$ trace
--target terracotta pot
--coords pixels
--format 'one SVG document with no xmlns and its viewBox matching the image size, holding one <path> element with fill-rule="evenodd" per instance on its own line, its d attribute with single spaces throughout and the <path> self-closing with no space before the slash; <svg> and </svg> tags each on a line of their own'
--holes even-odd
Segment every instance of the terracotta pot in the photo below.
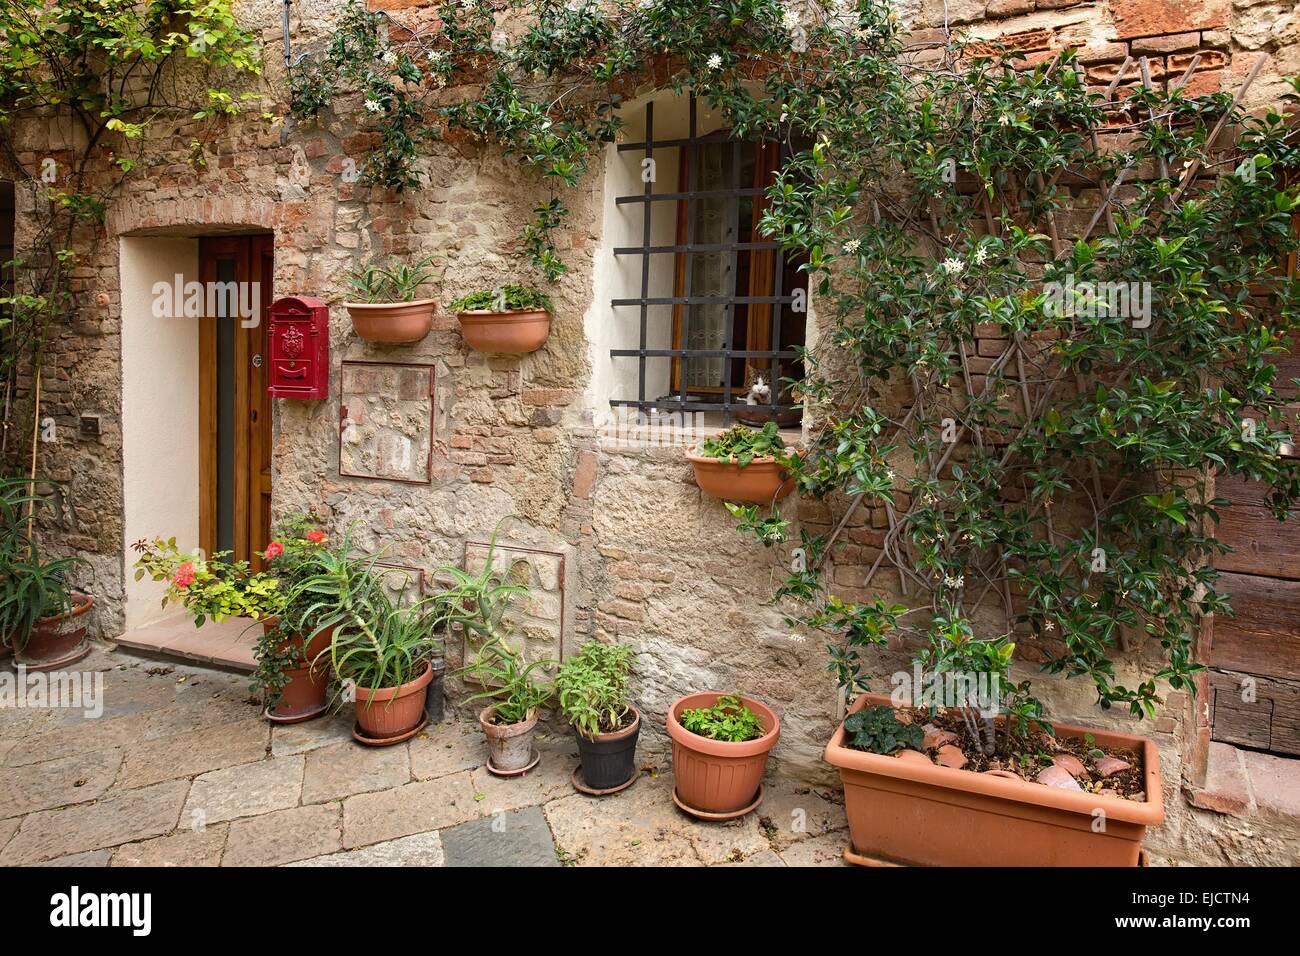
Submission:
<svg viewBox="0 0 1300 956">
<path fill-rule="evenodd" d="M 491 722 L 496 710 L 495 706 L 487 706 L 479 713 L 479 720 L 487 739 L 490 763 L 494 769 L 501 772 L 517 771 L 527 766 L 531 760 L 533 731 L 538 721 L 536 710 L 524 721 L 512 724 L 498 724 Z"/>
<path fill-rule="evenodd" d="M 328 708 L 328 696 L 330 677 L 328 661 L 323 659 L 317 663 L 317 659 L 329 646 L 333 631 L 332 627 L 316 635 L 306 649 L 306 663 L 286 668 L 284 673 L 289 681 L 281 691 L 281 699 L 265 716 L 274 723 L 292 723 L 306 720 L 322 715 Z M 277 651 L 282 652 L 288 644 L 300 651 L 303 646 L 303 637 L 295 634 L 282 643 Z M 278 618 L 269 618 L 262 621 L 264 632 L 269 633 L 277 624 Z M 300 653 L 295 659 L 303 660 Z"/>
<path fill-rule="evenodd" d="M 1138 866 L 1141 839 L 1147 826 L 1160 824 L 1164 816 L 1158 753 L 1155 744 L 1144 737 L 1054 723 L 1058 737 L 1079 737 L 1091 733 L 1099 747 L 1131 748 L 1142 755 L 1146 803 L 1049 787 L 1039 783 L 879 755 L 846 747 L 844 726 L 840 725 L 825 751 L 825 759 L 839 769 L 845 790 L 846 808 L 854 851 L 868 857 L 916 865 L 961 866 Z M 862 695 L 849 711 L 891 703 L 885 695 Z"/>
<path fill-rule="evenodd" d="M 343 303 L 352 320 L 354 330 L 360 338 L 373 343 L 410 343 L 419 341 L 425 337 L 431 329 L 436 300 L 430 299 L 420 299 L 415 301 L 396 303 Z"/>
<path fill-rule="evenodd" d="M 355 715 L 362 732 L 367 738 L 376 739 L 401 736 L 414 728 L 423 720 L 427 688 L 433 676 L 433 671 L 426 660 L 420 674 L 413 679 L 397 687 L 381 688 L 373 690 L 360 686 L 355 687 Z"/>
<path fill-rule="evenodd" d="M 772 709 L 751 697 L 741 696 L 742 702 L 756 714 L 766 731 L 762 737 L 744 742 L 717 741 L 688 731 L 679 722 L 683 710 L 714 706 L 724 694 L 716 692 L 701 692 L 681 697 L 672 704 L 667 713 L 667 729 L 672 741 L 672 753 L 676 792 L 681 801 L 697 810 L 713 814 L 733 813 L 753 803 L 761 785 L 769 755 L 780 738 L 780 720 Z"/>
<path fill-rule="evenodd" d="M 476 310 L 457 313 L 463 337 L 468 346 L 477 351 L 487 353 L 520 354 L 530 353 L 540 348 L 548 338 L 551 321 L 551 314 L 544 310 L 520 310 L 501 312 Z"/>
<path fill-rule="evenodd" d="M 80 661 L 90 653 L 91 648 L 87 639 L 87 628 L 84 621 L 79 621 L 95 604 L 93 597 L 74 591 L 71 595 L 73 606 L 70 611 L 41 618 L 33 628 L 26 646 L 15 654 L 15 661 L 30 671 L 44 671 L 65 667 Z"/>
<path fill-rule="evenodd" d="M 598 734 L 594 739 L 585 737 L 575 731 L 583 781 L 592 790 L 609 790 L 624 784 L 636 774 L 635 751 L 641 722 L 639 712 L 629 706 L 634 719 L 629 725 L 611 733 Z"/>
<path fill-rule="evenodd" d="M 772 458 L 756 458 L 742 469 L 735 461 L 721 462 L 714 458 L 687 451 L 687 458 L 693 464 L 697 483 L 704 493 L 724 500 L 766 504 L 786 498 L 794 489 L 796 481 Z"/>
</svg>

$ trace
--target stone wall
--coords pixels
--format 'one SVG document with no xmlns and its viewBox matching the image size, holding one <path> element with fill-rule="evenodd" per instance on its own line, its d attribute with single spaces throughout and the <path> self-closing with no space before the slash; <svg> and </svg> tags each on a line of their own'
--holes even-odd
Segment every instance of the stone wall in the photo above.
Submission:
<svg viewBox="0 0 1300 956">
<path fill-rule="evenodd" d="M 331 398 L 324 402 L 274 402 L 274 506 L 278 513 L 313 507 L 337 528 L 354 526 L 358 548 L 425 572 L 442 563 L 461 563 L 498 529 L 503 542 L 541 558 L 532 572 L 546 600 L 530 610 L 540 644 L 572 649 L 592 635 L 625 641 L 639 651 L 639 705 L 650 716 L 645 755 L 666 754 L 661 715 L 672 698 L 692 690 L 740 688 L 773 704 L 785 722 L 774 770 L 812 783 L 832 781 L 819 756 L 839 717 L 822 641 L 790 634 L 767 601 L 783 569 L 739 534 L 720 502 L 701 496 L 679 448 L 623 448 L 597 435 L 586 390 L 593 362 L 583 318 L 593 311 L 593 273 L 602 249 L 600 163 L 567 201 L 572 210 L 562 251 L 571 270 L 553 291 L 555 322 L 546 347 L 521 359 L 467 353 L 446 303 L 465 291 L 513 281 L 519 271 L 512 244 L 544 192 L 496 152 L 451 142 L 433 143 L 421 164 L 428 186 L 400 195 L 345 182 L 349 158 L 360 163 L 373 138 L 344 116 L 304 125 L 286 117 L 278 2 L 251 0 L 242 14 L 267 40 L 267 90 L 281 119 L 274 123 L 241 122 L 204 145 L 205 167 L 186 163 L 194 130 L 183 126 L 152 145 L 153 163 L 132 173 L 112 206 L 93 261 L 77 272 L 82 307 L 61 327 L 45 396 L 62 438 L 40 448 L 42 472 L 69 482 L 70 498 L 53 540 L 91 559 L 91 588 L 102 600 L 96 627 L 110 637 L 121 630 L 123 574 L 120 403 L 118 236 L 145 233 L 197 235 L 220 228 L 275 231 L 275 294 L 312 294 L 331 302 Z M 1073 2 L 1061 0 L 947 0 L 948 26 L 987 39 L 1010 38 L 1035 63 L 1067 45 L 1081 47 L 1089 81 L 1105 87 L 1126 55 L 1149 56 L 1155 83 L 1182 72 L 1192 54 L 1203 57 L 1192 82 L 1196 91 L 1236 87 L 1260 51 L 1272 56 L 1246 102 L 1277 103 L 1282 74 L 1300 72 L 1299 22 L 1292 3 L 1217 0 Z M 341 362 L 351 360 L 428 363 L 435 371 L 431 482 L 419 485 L 339 475 Z M 414 347 L 376 347 L 358 340 L 342 307 L 345 273 L 371 254 L 435 255 L 441 305 L 432 334 Z M 1277 861 L 1282 844 L 1247 840 L 1209 814 L 1186 807 L 1179 793 L 1189 700 L 1170 693 L 1164 713 L 1144 729 L 1160 742 L 1170 821 L 1148 841 L 1155 855 L 1185 861 Z M 832 579 L 851 598 L 878 545 L 886 516 L 864 507 L 844 530 L 849 547 L 837 557 Z M 1059 720 L 1133 729 L 1125 716 L 1097 711 L 1088 685 L 1039 678 L 1039 692 Z M 294 6 L 296 48 L 328 34 L 341 2 Z M 925 0 L 900 5 L 922 45 L 943 37 L 944 2 Z M 56 149 L 45 128 L 26 130 L 24 162 Z M 1120 680 L 1158 667 L 1140 650 L 1119 663 Z M 811 526 L 827 526 L 832 517 L 821 504 L 803 503 L 797 514 Z M 97 439 L 77 437 L 80 414 L 100 414 L 103 430 Z M 876 664 L 881 675 L 908 665 L 906 652 L 896 648 Z M 421 0 L 392 0 L 398 17 L 428 15 Z M 1120 92 L 1140 81 L 1136 66 L 1119 83 Z"/>
</svg>

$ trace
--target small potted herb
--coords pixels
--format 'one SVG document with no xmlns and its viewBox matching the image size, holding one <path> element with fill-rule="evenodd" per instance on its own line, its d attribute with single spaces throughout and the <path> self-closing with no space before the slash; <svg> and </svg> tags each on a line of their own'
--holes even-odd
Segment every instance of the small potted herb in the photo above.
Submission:
<svg viewBox="0 0 1300 956">
<path fill-rule="evenodd" d="M 556 677 L 556 688 L 560 710 L 575 730 L 581 763 L 573 775 L 574 786 L 583 792 L 598 795 L 623 789 L 636 779 L 635 752 L 640 726 L 640 715 L 628 700 L 628 684 L 633 656 L 631 647 L 594 640 L 585 643 L 577 653 L 564 661 Z"/>
<path fill-rule="evenodd" d="M 535 671 L 554 662 L 541 660 L 525 663 L 521 652 L 511 647 L 500 637 L 482 644 L 472 662 L 461 673 L 470 675 L 486 689 L 469 697 L 466 701 L 489 700 L 493 702 L 481 710 L 478 717 L 487 741 L 489 755 L 486 769 L 497 775 L 513 775 L 525 772 L 537 764 L 541 757 L 532 746 L 533 732 L 538 721 L 540 707 L 549 701 L 553 694 L 552 686 L 533 677 Z"/>
<path fill-rule="evenodd" d="M 775 712 L 757 700 L 744 696 L 705 692 L 685 696 L 672 703 L 667 716 L 667 727 L 672 746 L 675 781 L 674 802 L 687 813 L 704 819 L 723 820 L 742 816 L 757 807 L 762 798 L 762 780 L 770 752 L 779 740 L 781 723 Z"/>
<path fill-rule="evenodd" d="M 90 651 L 85 624 L 75 622 L 94 606 L 93 598 L 69 588 L 66 574 L 85 561 L 77 557 L 43 558 L 32 534 L 34 510 L 50 503 L 50 497 L 35 490 L 36 482 L 18 478 L 0 479 L 0 648 L 14 653 L 18 662 L 30 670 L 48 670 L 66 666 L 84 658 Z"/>
<path fill-rule="evenodd" d="M 790 494 L 795 484 L 787 469 L 792 452 L 787 449 L 775 422 L 768 422 L 760 430 L 738 425 L 705 440 L 686 454 L 694 469 L 697 483 L 704 493 L 728 501 L 739 501 L 763 504 L 782 499 Z"/>
<path fill-rule="evenodd" d="M 456 312 L 466 344 L 476 351 L 487 353 L 519 354 L 530 353 L 540 348 L 548 338 L 553 307 L 549 297 L 537 290 L 519 285 L 507 285 L 496 289 L 482 290 L 462 297 L 452 302 L 452 310 Z"/>
<path fill-rule="evenodd" d="M 441 609 L 440 624 L 450 633 L 458 627 L 468 645 L 477 644 L 476 656 L 454 675 L 469 678 L 483 689 L 466 701 L 491 701 L 478 715 L 487 740 L 489 755 L 487 769 L 496 775 L 516 775 L 533 768 L 541 757 L 532 747 L 532 733 L 538 721 L 538 709 L 552 698 L 553 686 L 534 677 L 536 670 L 556 663 L 548 660 L 525 662 L 523 653 L 506 642 L 510 626 L 504 618 L 516 596 L 527 597 L 530 592 L 526 586 L 507 582 L 509 569 L 503 570 L 496 566 L 494 533 L 481 569 L 474 573 L 450 565 L 434 570 L 435 579 L 452 581 L 452 585 L 432 598 Z"/>
<path fill-rule="evenodd" d="M 385 264 L 373 262 L 351 273 L 346 280 L 361 301 L 344 302 L 358 336 L 369 342 L 393 344 L 417 342 L 424 338 L 431 328 L 436 299 L 416 297 L 419 288 L 433 280 L 433 274 L 427 269 L 433 256 L 427 256 L 412 264 Z"/>
</svg>

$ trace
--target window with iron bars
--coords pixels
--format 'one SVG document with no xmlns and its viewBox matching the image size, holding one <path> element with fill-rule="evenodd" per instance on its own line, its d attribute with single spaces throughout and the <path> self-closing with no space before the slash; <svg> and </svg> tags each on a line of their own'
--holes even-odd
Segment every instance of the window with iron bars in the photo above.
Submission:
<svg viewBox="0 0 1300 956">
<path fill-rule="evenodd" d="M 618 144 L 619 152 L 641 153 L 643 191 L 614 199 L 620 209 L 642 208 L 641 245 L 614 247 L 615 257 L 640 257 L 640 295 L 611 299 L 616 314 L 632 309 L 639 318 L 639 339 L 635 348 L 615 348 L 610 353 L 615 361 L 636 361 L 637 395 L 615 395 L 610 405 L 653 413 L 719 413 L 724 427 L 736 420 L 755 425 L 774 419 L 784 428 L 799 425 L 803 406 L 793 401 L 788 382 L 804 374 L 797 350 L 805 341 L 807 290 L 799 262 L 759 232 L 759 223 L 769 204 L 766 192 L 788 151 L 785 143 L 735 140 L 726 129 L 700 134 L 698 101 L 690 94 L 688 135 L 655 140 L 655 101 L 644 104 L 644 141 Z M 648 374 L 649 362 L 669 360 L 667 386 L 663 374 Z M 676 169 L 676 182 L 661 183 L 657 171 Z M 652 274 L 659 276 L 661 289 L 652 289 Z M 660 258 L 671 257 L 671 273 Z M 671 289 L 662 287 L 671 274 Z"/>
</svg>

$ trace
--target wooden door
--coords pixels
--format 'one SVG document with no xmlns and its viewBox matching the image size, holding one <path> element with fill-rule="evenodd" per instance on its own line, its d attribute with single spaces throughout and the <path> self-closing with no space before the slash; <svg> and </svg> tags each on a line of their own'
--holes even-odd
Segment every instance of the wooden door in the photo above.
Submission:
<svg viewBox="0 0 1300 956">
<path fill-rule="evenodd" d="M 266 389 L 266 318 L 272 298 L 273 241 L 270 235 L 200 239 L 200 280 L 204 284 L 207 306 L 200 333 L 200 536 L 202 547 L 210 553 L 229 549 L 235 560 L 248 560 L 255 569 L 262 567 L 262 554 L 269 539 L 271 482 L 271 437 L 270 404 Z M 238 314 L 251 305 L 252 315 Z"/>
<path fill-rule="evenodd" d="M 1218 480 L 1215 496 L 1231 501 L 1230 507 L 1221 509 L 1217 536 L 1234 550 L 1215 559 L 1220 575 L 1218 587 L 1230 596 L 1234 616 L 1216 615 L 1213 625 L 1209 664 L 1211 739 L 1284 755 L 1300 756 L 1300 509 L 1291 511 L 1286 522 L 1278 522 L 1265 503 L 1266 488 L 1257 483 L 1235 478 Z M 1294 337 L 1289 354 L 1276 356 L 1278 388 L 1292 414 L 1300 412 L 1300 393 L 1288 383 L 1300 376 L 1300 336 Z M 1284 266 L 1289 276 L 1297 276 L 1296 256 L 1292 254 Z M 1300 232 L 1300 216 L 1294 226 Z"/>
</svg>

